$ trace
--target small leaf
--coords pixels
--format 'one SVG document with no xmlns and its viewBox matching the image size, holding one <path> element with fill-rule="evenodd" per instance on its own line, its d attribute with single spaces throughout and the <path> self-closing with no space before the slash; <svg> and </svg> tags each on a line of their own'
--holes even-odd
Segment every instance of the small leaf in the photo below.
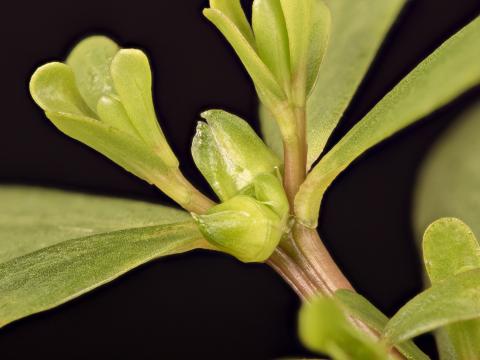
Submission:
<svg viewBox="0 0 480 360">
<path fill-rule="evenodd" d="M 204 246 L 204 241 L 195 224 L 191 222 L 125 230 L 97 235 L 66 241 L 0 264 L 0 327 L 13 321 L 57 306 L 83 294 L 112 280 L 132 269 L 159 257 L 183 252 Z"/>
<path fill-rule="evenodd" d="M 299 316 L 299 327 L 300 337 L 303 343 L 310 349 L 316 352 L 329 354 L 333 359 L 344 360 L 385 360 L 389 358 L 386 351 L 380 343 L 376 343 L 368 337 L 354 328 L 348 320 L 337 303 L 331 299 L 318 297 L 309 302 L 305 303 L 302 307 Z"/>
<path fill-rule="evenodd" d="M 379 310 L 365 298 L 359 294 L 355 292 L 347 290 L 339 290 L 335 292 L 334 297 L 343 307 L 347 314 L 361 321 L 379 334 L 383 333 L 385 327 L 389 319 Z M 407 341 L 396 345 L 397 350 L 408 359 L 417 360 L 425 359 L 427 360 L 430 358 L 425 354 L 411 341 Z"/>
<path fill-rule="evenodd" d="M 384 332 L 384 336 L 387 341 L 393 344 L 397 344 L 441 327 L 463 321 L 475 319 L 480 317 L 480 269 L 476 269 L 463 272 L 432 285 L 433 286 L 418 295 L 411 300 L 394 315 L 387 325 Z"/>
<path fill-rule="evenodd" d="M 119 50 L 118 45 L 110 39 L 104 36 L 92 36 L 83 40 L 77 44 L 68 57 L 66 63 L 71 66 L 75 75 L 76 83 L 80 93 L 87 104 L 93 112 L 96 112 L 99 99 L 104 95 L 110 95 L 114 93 L 113 83 L 110 73 L 110 65 L 113 58 Z"/>
<path fill-rule="evenodd" d="M 437 221 L 430 225 L 425 233 L 423 243 L 423 254 L 427 272 L 432 284 L 439 282 L 453 275 L 480 267 L 480 247 L 475 236 L 467 225 L 457 219 L 451 218 L 445 218 Z"/>
<path fill-rule="evenodd" d="M 187 212 L 168 207 L 135 200 L 117 198 L 42 188 L 23 186 L 4 186 L 0 186 L 0 263 L 13 259 L 57 243 L 71 239 L 124 229 L 157 225 L 186 221 L 191 218 Z"/>
<path fill-rule="evenodd" d="M 281 219 L 267 206 L 248 196 L 243 195 L 239 195 L 209 209 L 206 215 L 199 215 L 194 216 L 201 231 L 204 236 L 214 247 L 232 255 L 244 262 L 264 262 L 269 258 L 277 246 L 283 233 L 283 225 Z"/>
<path fill-rule="evenodd" d="M 142 51 L 135 49 L 121 49 L 115 56 L 111 65 L 111 73 L 116 91 L 132 123 L 145 142 L 150 145 L 169 167 L 178 167 L 178 161 L 170 148 L 160 127 L 155 114 L 152 97 L 152 83 L 150 65 L 147 57 Z"/>
<path fill-rule="evenodd" d="M 308 153 L 308 168 L 314 163 L 323 151 L 328 139 L 341 118 L 373 60 L 388 31 L 397 17 L 406 0 L 324 0 L 332 15 L 332 25 L 330 37 L 325 56 L 322 62 L 318 78 L 307 103 L 307 131 Z M 271 137 L 280 135 L 266 135 L 267 140 Z"/>
<path fill-rule="evenodd" d="M 325 53 L 329 37 L 331 21 L 328 7 L 320 0 L 280 0 L 285 20 L 289 42 L 291 71 L 294 90 L 294 103 L 299 106 L 303 105 L 315 82 L 318 76 L 319 67 Z"/>
<path fill-rule="evenodd" d="M 216 9 L 211 8 L 203 10 L 204 16 L 208 19 L 219 29 L 234 49 L 242 62 L 253 81 L 256 87 L 260 99 L 270 108 L 274 108 L 280 103 L 286 100 L 286 95 L 272 73 L 258 55 L 255 49 L 252 45 L 245 37 L 232 20 L 224 13 Z"/>
<path fill-rule="evenodd" d="M 362 120 L 353 127 L 315 167 L 307 177 L 295 199 L 295 212 L 300 222 L 309 227 L 316 227 L 320 205 L 324 193 L 336 177 L 354 160 L 365 151 L 396 132 L 427 115 L 436 109 L 446 104 L 468 89 L 480 83 L 480 67 L 477 60 L 480 56 L 480 45 L 478 41 L 480 34 L 480 16 L 449 39 L 410 73 L 371 110 Z"/>
<path fill-rule="evenodd" d="M 100 119 L 107 124 L 137 138 L 141 138 L 141 136 L 133 125 L 121 102 L 115 98 L 110 96 L 102 96 L 98 102 L 96 111 Z"/>
<path fill-rule="evenodd" d="M 30 84 L 30 91 L 32 96 L 35 101 L 44 111 L 62 113 L 68 113 L 88 116 L 93 114 L 86 105 L 77 89 L 74 74 L 71 68 L 64 64 L 57 62 L 52 62 L 38 68 L 33 75 Z"/>
<path fill-rule="evenodd" d="M 247 41 L 254 47 L 255 41 L 254 36 L 252 30 L 243 10 L 240 3 L 240 0 L 210 0 L 210 8 L 218 10 L 227 16 L 234 24 L 240 31 Z"/>
<path fill-rule="evenodd" d="M 263 61 L 275 76 L 278 82 L 288 94 L 290 90 L 291 75 L 290 70 L 290 62 L 289 43 L 283 11 L 279 0 L 255 0 L 252 9 L 252 24 L 254 31 L 258 54 Z"/>
<path fill-rule="evenodd" d="M 423 252 L 426 269 L 432 285 L 438 283 L 454 275 L 470 270 L 480 268 L 480 246 L 470 228 L 458 219 L 450 218 L 444 218 L 435 222 L 429 226 L 425 233 L 423 243 Z M 480 319 L 465 321 L 449 325 L 444 328 L 443 340 L 451 344 L 452 349 L 448 351 L 455 353 L 454 359 L 470 359 L 480 353 Z M 445 351 L 442 345 L 440 347 L 441 352 Z"/>
</svg>

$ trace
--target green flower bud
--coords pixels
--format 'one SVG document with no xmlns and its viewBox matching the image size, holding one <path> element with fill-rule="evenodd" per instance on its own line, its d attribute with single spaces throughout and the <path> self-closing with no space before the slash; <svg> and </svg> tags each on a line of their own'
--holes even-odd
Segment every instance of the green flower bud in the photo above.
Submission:
<svg viewBox="0 0 480 360">
<path fill-rule="evenodd" d="M 282 163 L 255 133 L 248 123 L 238 117 L 221 110 L 211 110 L 203 113 L 202 117 L 206 119 L 208 123 L 199 123 L 192 147 L 192 155 L 197 166 L 222 201 L 226 200 L 238 194 L 240 190 L 247 186 L 259 175 L 263 173 L 274 173 Z"/>
<path fill-rule="evenodd" d="M 242 195 L 238 195 L 223 203 L 213 207 L 208 211 L 206 215 L 193 215 L 198 225 L 200 230 L 206 239 L 217 248 L 225 252 L 234 256 L 244 262 L 264 262 L 269 258 L 277 246 L 284 231 L 282 222 L 276 213 L 272 211 L 269 207 L 254 199 L 248 196 Z"/>
<path fill-rule="evenodd" d="M 289 203 L 280 179 L 277 175 L 265 173 L 256 177 L 250 185 L 242 190 L 241 194 L 252 197 L 273 210 L 283 222 L 287 219 L 289 212 Z"/>
</svg>

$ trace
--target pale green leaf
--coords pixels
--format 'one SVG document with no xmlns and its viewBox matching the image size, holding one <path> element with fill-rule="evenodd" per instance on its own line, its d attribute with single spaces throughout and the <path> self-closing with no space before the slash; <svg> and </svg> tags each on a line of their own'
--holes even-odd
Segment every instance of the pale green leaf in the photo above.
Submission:
<svg viewBox="0 0 480 360">
<path fill-rule="evenodd" d="M 389 358 L 385 348 L 379 343 L 374 342 L 371 338 L 357 330 L 349 321 L 338 304 L 330 298 L 316 298 L 311 301 L 304 304 L 301 309 L 299 316 L 299 331 L 302 342 L 310 349 L 316 352 L 327 354 L 336 360 L 385 360 Z"/>
<path fill-rule="evenodd" d="M 317 79 L 319 67 L 324 55 L 327 45 L 331 26 L 330 12 L 327 6 L 320 0 L 280 0 L 285 20 L 288 36 L 289 43 L 291 71 L 294 90 L 295 91 L 294 98 L 296 105 L 302 105 Z"/>
<path fill-rule="evenodd" d="M 475 234 L 480 234 L 480 144 L 478 135 L 480 131 L 480 101 L 476 103 L 456 120 L 438 140 L 427 156 L 420 170 L 415 191 L 414 220 L 417 237 L 420 241 L 427 226 L 434 221 L 443 217 L 457 217 L 469 225 Z"/>
<path fill-rule="evenodd" d="M 218 10 L 209 8 L 204 10 L 205 17 L 211 21 L 222 33 L 234 49 L 247 70 L 255 85 L 261 99 L 269 108 L 273 108 L 286 99 L 285 94 L 272 73 L 258 55 L 254 48 L 235 25 L 233 21 L 225 14 Z"/>
<path fill-rule="evenodd" d="M 423 253 L 425 266 L 430 280 L 433 284 L 464 271 L 480 268 L 480 246 L 475 236 L 467 225 L 455 218 L 444 218 L 435 222 L 429 226 L 425 233 L 423 241 Z"/>
<path fill-rule="evenodd" d="M 389 319 L 378 309 L 365 298 L 359 294 L 355 292 L 347 290 L 340 290 L 334 293 L 334 297 L 343 307 L 346 312 L 354 318 L 360 320 L 379 334 L 383 333 L 385 327 Z M 397 350 L 401 353 L 408 359 L 414 360 L 429 359 L 429 357 L 424 353 L 411 341 L 406 341 L 396 346 Z"/>
<path fill-rule="evenodd" d="M 265 142 L 279 158 L 283 160 L 284 150 L 283 145 L 283 141 L 281 133 L 278 125 L 274 117 L 264 104 L 259 104 L 259 113 L 261 132 L 263 138 Z"/>
<path fill-rule="evenodd" d="M 83 40 L 77 44 L 68 57 L 66 63 L 71 66 L 75 75 L 76 84 L 81 95 L 92 111 L 96 112 L 99 99 L 104 95 L 111 95 L 114 91 L 113 84 L 110 73 L 110 65 L 113 58 L 119 50 L 118 45 L 110 39 L 104 36 L 92 36 Z"/>
<path fill-rule="evenodd" d="M 462 272 L 437 283 L 412 299 L 395 314 L 387 325 L 384 332 L 384 336 L 386 340 L 393 344 L 397 344 L 441 327 L 463 321 L 475 319 L 480 317 L 480 268 L 468 271 Z"/>
<path fill-rule="evenodd" d="M 112 61 L 110 70 L 115 89 L 132 123 L 135 127 L 143 140 L 153 148 L 156 153 L 160 156 L 169 167 L 178 167 L 178 161 L 172 151 L 168 144 L 157 120 L 152 98 L 152 82 L 150 65 L 147 57 L 142 51 L 135 49 L 121 49 L 115 56 Z"/>
<path fill-rule="evenodd" d="M 454 218 L 442 218 L 429 226 L 425 233 L 423 243 L 423 251 L 424 261 L 428 275 L 432 284 L 435 284 L 452 276 L 473 269 L 480 268 L 480 246 L 470 228 L 465 224 L 459 220 Z M 448 351 L 455 354 L 454 359 L 471 359 L 476 355 L 480 354 L 480 319 L 476 319 L 448 325 L 443 330 L 441 338 L 449 343 L 451 347 Z M 440 346 L 441 353 L 445 351 L 443 343 Z"/>
<path fill-rule="evenodd" d="M 0 264 L 0 327 L 20 318 L 55 307 L 106 283 L 134 268 L 156 258 L 186 251 L 203 246 L 204 240 L 193 222 L 174 224 L 132 229 L 102 234 L 66 241 Z"/>
<path fill-rule="evenodd" d="M 241 32 L 247 41 L 254 47 L 255 41 L 254 36 L 250 25 L 241 6 L 240 0 L 210 0 L 210 8 L 218 10 L 226 15 L 235 25 Z"/>
<path fill-rule="evenodd" d="M 263 61 L 275 76 L 278 82 L 284 89 L 288 93 L 291 81 L 289 43 L 283 11 L 279 0 L 255 0 L 252 9 L 252 22 L 258 54 Z"/>
<path fill-rule="evenodd" d="M 330 10 L 332 18 L 332 27 L 329 41 L 325 56 L 321 65 L 316 84 L 307 102 L 308 168 L 312 165 L 323 151 L 329 137 L 339 121 L 365 75 L 390 27 L 397 17 L 406 0 L 324 0 Z M 267 138 L 275 135 L 267 135 Z M 279 136 L 278 132 L 275 136 Z"/>
<path fill-rule="evenodd" d="M 110 96 L 102 96 L 98 101 L 96 110 L 99 117 L 102 121 L 109 125 L 133 136 L 138 138 L 142 138 L 132 123 L 122 104 L 119 100 L 114 97 Z"/>
<path fill-rule="evenodd" d="M 124 229 L 164 224 L 189 220 L 190 216 L 187 212 L 172 208 L 140 201 L 56 190 L 24 186 L 4 186 L 0 186 L 0 263 L 66 240 Z"/>
<path fill-rule="evenodd" d="M 308 176 L 296 197 L 295 202 L 296 213 L 300 221 L 307 226 L 316 227 L 322 197 L 326 190 L 336 177 L 354 160 L 365 151 L 401 129 L 409 125 L 449 102 L 468 89 L 480 83 L 480 67 L 477 62 L 480 57 L 480 18 L 477 18 L 444 43 L 409 74 L 372 109 L 360 122 L 356 124 L 328 154 L 319 162 Z"/>
<path fill-rule="evenodd" d="M 88 107 L 82 98 L 76 86 L 74 73 L 70 67 L 62 63 L 56 62 L 52 62 L 39 67 L 34 73 L 30 82 L 30 92 L 35 102 L 45 111 L 90 116 L 94 116 Z"/>
</svg>

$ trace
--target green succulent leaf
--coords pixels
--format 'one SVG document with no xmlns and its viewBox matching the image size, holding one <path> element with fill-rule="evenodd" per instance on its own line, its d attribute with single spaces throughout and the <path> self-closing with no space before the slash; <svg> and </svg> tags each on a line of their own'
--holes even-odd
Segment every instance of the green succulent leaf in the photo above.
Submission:
<svg viewBox="0 0 480 360">
<path fill-rule="evenodd" d="M 110 73 L 110 65 L 113 58 L 119 50 L 119 46 L 115 42 L 108 38 L 103 36 L 92 36 L 83 40 L 77 44 L 68 57 L 66 63 L 72 68 L 75 75 L 76 84 L 80 93 L 87 104 L 94 113 L 97 109 L 97 104 L 100 98 L 105 95 L 110 95 L 114 93 L 113 82 Z"/>
<path fill-rule="evenodd" d="M 310 302 L 304 304 L 301 309 L 299 316 L 299 326 L 300 338 L 306 347 L 313 351 L 327 354 L 336 360 L 384 360 L 389 359 L 386 349 L 379 343 L 376 343 L 366 335 L 355 329 L 347 319 L 341 307 L 332 299 L 319 297 Z"/>
<path fill-rule="evenodd" d="M 433 330 L 459 322 L 480 318 L 480 269 L 477 269 L 466 271 L 447 278 L 442 281 L 435 283 L 428 289 L 418 295 L 411 300 L 404 306 L 391 318 L 384 331 L 384 336 L 387 341 L 392 344 L 397 344 Z"/>
<path fill-rule="evenodd" d="M 277 246 L 283 233 L 283 224 L 280 218 L 267 206 L 249 196 L 242 195 L 238 195 L 223 203 L 210 208 L 205 215 L 194 215 L 201 232 L 204 236 L 214 247 L 232 255 L 244 262 L 264 262 L 269 258 Z"/>
<path fill-rule="evenodd" d="M 169 207 L 133 200 L 86 194 L 82 193 L 24 186 L 5 186 L 0 186 L 0 264 L 13 259 L 55 244 L 71 239 L 131 228 L 144 227 L 186 221 L 191 218 L 187 212 Z"/>
<path fill-rule="evenodd" d="M 247 41 L 254 47 L 255 41 L 253 33 L 249 23 L 241 6 L 240 0 L 210 0 L 210 7 L 219 11 L 226 15 L 234 24 L 240 31 Z"/>
<path fill-rule="evenodd" d="M 268 108 L 274 108 L 279 104 L 286 100 L 286 96 L 281 86 L 277 81 L 272 73 L 259 56 L 254 47 L 235 24 L 233 20 L 228 15 L 221 11 L 214 8 L 209 8 L 204 10 L 205 17 L 213 23 L 222 33 L 234 49 L 242 62 L 253 81 L 256 87 L 259 96 Z"/>
<path fill-rule="evenodd" d="M 477 101 L 454 122 L 432 147 L 421 167 L 415 191 L 414 216 L 415 228 L 418 240 L 422 240 L 422 235 L 429 224 L 442 217 L 456 217 L 467 223 L 473 230 L 474 234 L 480 234 L 480 165 L 478 160 L 480 155 L 480 142 L 477 137 L 480 132 L 480 102 Z"/>
<path fill-rule="evenodd" d="M 329 8 L 320 0 L 280 0 L 284 16 L 288 34 L 290 57 L 291 70 L 293 86 L 293 100 L 296 105 L 302 106 L 316 81 L 318 75 L 318 71 L 326 49 L 330 32 L 330 28 L 331 22 Z"/>
<path fill-rule="evenodd" d="M 385 327 L 389 319 L 378 309 L 365 298 L 361 295 L 355 292 L 347 290 L 338 290 L 334 295 L 334 297 L 348 315 L 360 320 L 365 324 L 380 334 L 383 333 Z M 408 359 L 416 360 L 429 359 L 429 357 L 424 353 L 411 341 L 406 341 L 396 346 L 397 350 Z"/>
<path fill-rule="evenodd" d="M 152 97 L 152 87 L 151 70 L 147 56 L 142 51 L 135 49 L 122 49 L 114 56 L 110 69 L 115 88 L 126 111 L 133 124 L 145 142 L 150 145 L 169 167 L 178 167 L 178 161 L 170 148 L 160 127 L 155 114 Z"/>
<path fill-rule="evenodd" d="M 423 243 L 423 252 L 426 269 L 432 285 L 438 283 L 454 275 L 470 270 L 480 268 L 480 245 L 472 232 L 468 226 L 459 220 L 454 218 L 444 218 L 435 222 L 429 226 L 425 233 Z M 459 322 L 449 325 L 442 329 L 443 342 L 449 342 L 451 349 L 448 351 L 454 353 L 454 359 L 471 359 L 476 357 L 480 352 L 480 319 Z M 441 352 L 445 353 L 444 344 L 440 344 L 440 338 L 438 338 Z"/>
<path fill-rule="evenodd" d="M 137 138 L 140 138 L 140 135 L 136 129 L 133 125 L 121 102 L 117 98 L 110 96 L 102 96 L 98 101 L 96 110 L 99 117 L 103 122 L 128 134 Z"/>
<path fill-rule="evenodd" d="M 423 243 L 423 253 L 426 270 L 432 284 L 439 282 L 453 275 L 480 267 L 480 246 L 475 236 L 468 226 L 458 219 L 452 218 L 443 218 L 431 224 L 425 232 Z"/>
<path fill-rule="evenodd" d="M 427 115 L 436 109 L 446 104 L 468 89 L 480 83 L 480 69 L 477 60 L 480 56 L 480 45 L 478 41 L 480 34 L 480 16 L 466 26 L 441 45 L 436 51 L 422 62 L 391 91 L 358 123 L 341 140 L 315 167 L 305 181 L 295 199 L 295 209 L 300 222 L 309 227 L 316 227 L 320 205 L 324 193 L 336 177 L 354 160 L 365 151 L 396 132 Z"/>
<path fill-rule="evenodd" d="M 19 319 L 57 306 L 83 294 L 112 280 L 132 269 L 159 257 L 178 253 L 204 246 L 204 240 L 193 222 L 182 223 L 139 228 L 94 235 L 62 242 L 0 264 L 0 327 Z"/>
<path fill-rule="evenodd" d="M 70 114 L 88 116 L 94 116 L 88 107 L 81 96 L 76 86 L 74 73 L 70 67 L 62 63 L 57 62 L 53 62 L 42 66 L 36 70 L 32 77 L 30 84 L 30 91 L 35 102 L 46 112 L 65 113 Z"/>
<path fill-rule="evenodd" d="M 284 89 L 286 93 L 290 93 L 290 84 L 291 80 L 290 63 L 289 40 L 282 8 L 279 0 L 255 0 L 252 9 L 252 24 L 254 32 L 258 54 L 263 61 L 275 76 L 278 82 Z"/>
</svg>

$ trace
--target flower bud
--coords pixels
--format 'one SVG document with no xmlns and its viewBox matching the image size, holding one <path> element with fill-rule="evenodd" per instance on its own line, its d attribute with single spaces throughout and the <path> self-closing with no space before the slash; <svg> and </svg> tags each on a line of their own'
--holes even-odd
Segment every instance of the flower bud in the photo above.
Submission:
<svg viewBox="0 0 480 360">
<path fill-rule="evenodd" d="M 263 173 L 273 173 L 281 165 L 280 161 L 255 133 L 248 123 L 236 116 L 220 110 L 211 110 L 203 113 L 202 117 L 206 119 L 207 123 L 199 123 L 192 147 L 192 152 L 195 163 L 221 200 L 226 200 L 239 193 L 240 190 L 247 186 L 259 175 Z"/>
<path fill-rule="evenodd" d="M 206 239 L 217 248 L 234 256 L 244 262 L 264 262 L 269 258 L 277 246 L 283 233 L 283 224 L 279 217 L 269 207 L 254 199 L 248 196 L 242 195 L 238 195 L 223 203 L 213 207 L 208 211 L 206 215 L 193 215 L 198 225 L 200 230 Z"/>
</svg>

